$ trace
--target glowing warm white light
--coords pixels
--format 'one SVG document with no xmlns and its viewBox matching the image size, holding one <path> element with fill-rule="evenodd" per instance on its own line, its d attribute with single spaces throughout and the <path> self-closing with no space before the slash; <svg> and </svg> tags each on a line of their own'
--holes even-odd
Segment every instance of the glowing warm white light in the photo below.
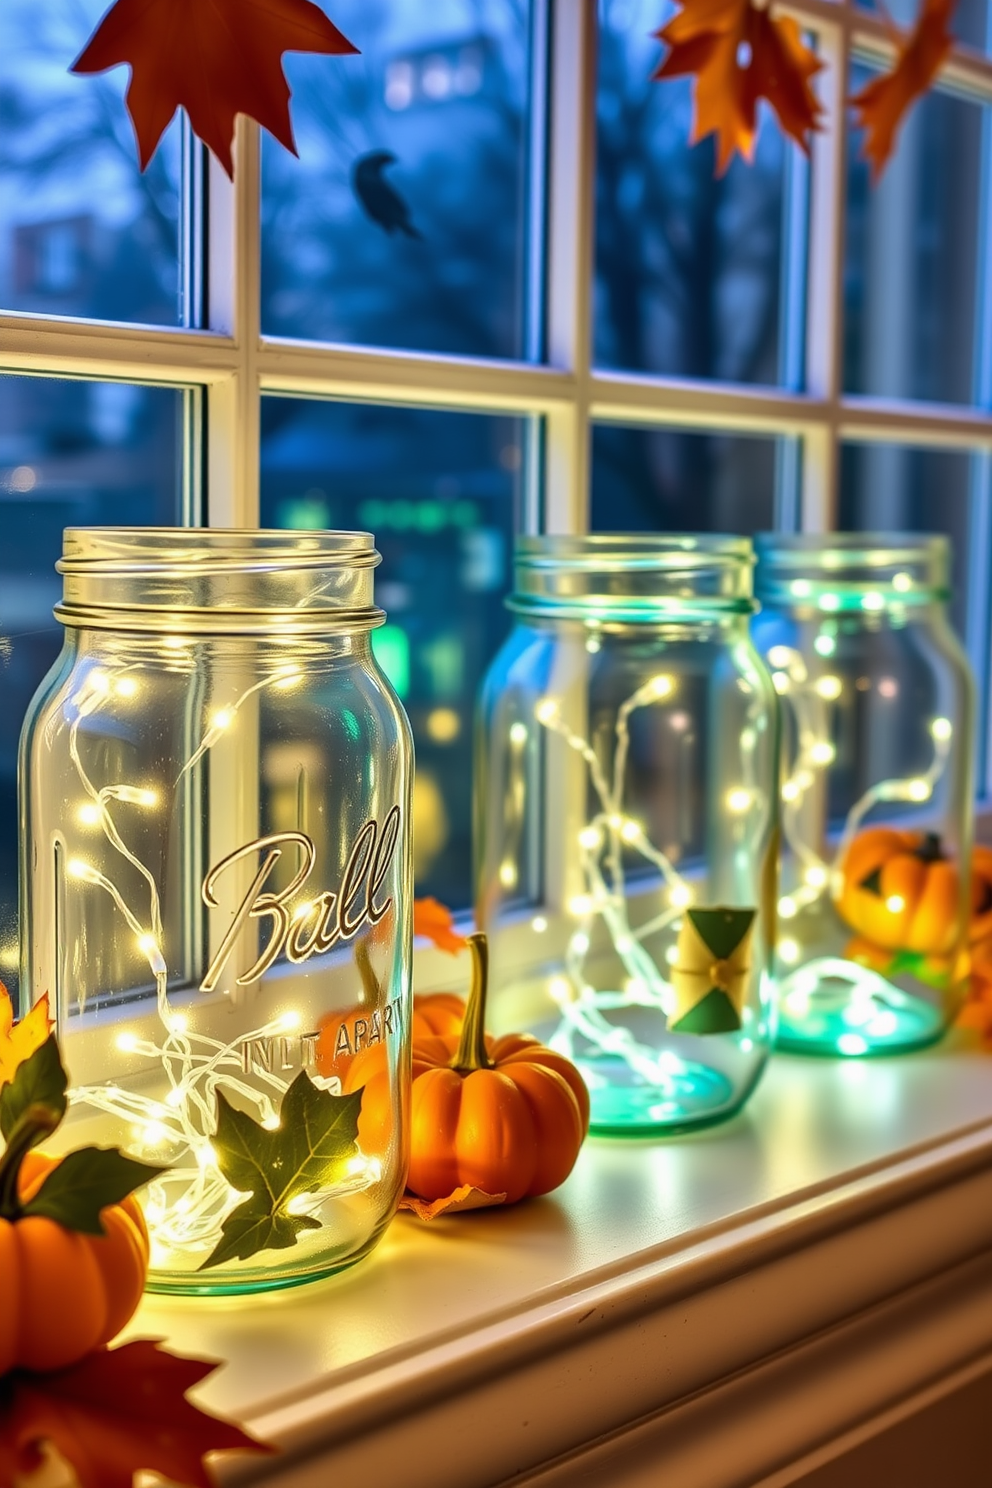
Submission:
<svg viewBox="0 0 992 1488">
<path fill-rule="evenodd" d="M 169 1134 L 168 1130 L 162 1123 L 154 1121 L 148 1121 L 140 1127 L 133 1128 L 134 1135 L 146 1146 L 158 1146 L 168 1138 Z"/>
<path fill-rule="evenodd" d="M 846 1033 L 839 1036 L 836 1043 L 839 1052 L 845 1055 L 856 1056 L 866 1053 L 868 1049 L 867 1041 L 862 1036 L 852 1033 Z"/>
<path fill-rule="evenodd" d="M 509 731 L 509 736 L 511 743 L 519 747 L 526 743 L 528 735 L 528 730 L 524 723 L 517 721 L 512 724 Z"/>
<path fill-rule="evenodd" d="M 816 742 L 809 751 L 809 757 L 813 763 L 823 766 L 831 764 L 836 756 L 835 747 L 829 741 L 822 740 Z"/>
<path fill-rule="evenodd" d="M 575 918 L 582 918 L 590 914 L 593 906 L 592 898 L 588 895 L 584 894 L 574 895 L 569 901 L 568 906 L 569 911 Z"/>
<path fill-rule="evenodd" d="M 823 888 L 826 884 L 828 880 L 828 872 L 823 866 L 815 865 L 808 868 L 804 875 L 805 881 L 810 887 L 817 888 Z"/>
<path fill-rule="evenodd" d="M 95 670 L 89 674 L 88 681 L 90 688 L 95 692 L 102 695 L 107 693 L 110 688 L 110 683 L 109 679 L 105 673 L 99 670 Z"/>
<path fill-rule="evenodd" d="M 124 698 L 129 698 L 134 696 L 138 691 L 138 683 L 133 677 L 125 676 L 118 679 L 115 684 L 114 689 L 117 695 Z"/>
<path fill-rule="evenodd" d="M 184 648 L 190 644 L 189 638 L 181 636 L 166 636 L 163 641 L 164 646 L 168 649 L 173 650 L 179 650 Z"/>
<path fill-rule="evenodd" d="M 79 858 L 74 858 L 69 860 L 67 867 L 68 874 L 72 877 L 91 883 L 99 882 L 99 874 L 93 867 L 84 860 Z"/>
<path fill-rule="evenodd" d="M 101 819 L 101 811 L 98 805 L 92 802 L 85 802 L 78 808 L 77 817 L 80 823 L 87 826 L 98 825 Z"/>
<path fill-rule="evenodd" d="M 870 612 L 877 612 L 885 609 L 885 599 L 883 594 L 872 590 L 861 597 L 861 608 Z"/>
<path fill-rule="evenodd" d="M 595 654 L 599 652 L 601 648 L 601 642 L 598 637 L 590 636 L 585 643 L 587 652 L 591 654 Z"/>
<path fill-rule="evenodd" d="M 836 700 L 841 694 L 843 690 L 843 685 L 840 678 L 830 673 L 819 678 L 815 685 L 818 695 L 825 700 L 830 701 Z"/>
<path fill-rule="evenodd" d="M 906 907 L 904 897 L 897 895 L 891 895 L 886 900 L 886 907 L 889 912 L 893 914 L 900 914 Z"/>
<path fill-rule="evenodd" d="M 895 574 L 892 580 L 892 587 L 898 592 L 906 592 L 913 587 L 913 580 L 910 574 L 903 572 Z"/>
<path fill-rule="evenodd" d="M 643 979 L 636 977 L 630 977 L 625 980 L 624 985 L 624 990 L 627 995 L 635 999 L 644 995 L 647 989 Z"/>
<path fill-rule="evenodd" d="M 265 1130 L 275 1130 L 279 1128 L 280 1124 L 280 1118 L 274 1111 L 269 1113 L 262 1119 L 261 1124 Z"/>
<path fill-rule="evenodd" d="M 289 1032 L 300 1028 L 302 1023 L 301 1014 L 295 1010 L 289 1010 L 280 1016 L 277 1021 L 276 1026 L 277 1030 L 281 1033 Z"/>
<path fill-rule="evenodd" d="M 729 790 L 726 796 L 726 804 L 729 811 L 733 814 L 742 814 L 748 811 L 752 803 L 752 797 L 751 792 L 744 788 L 739 787 Z"/>
<path fill-rule="evenodd" d="M 273 685 L 280 690 L 288 690 L 302 680 L 303 675 L 300 668 L 295 666 L 287 666 L 281 670 Z"/>
<path fill-rule="evenodd" d="M 783 671 L 776 671 L 772 673 L 772 680 L 776 691 L 779 695 L 783 695 L 788 692 L 790 685 L 790 680 L 787 674 Z"/>
<path fill-rule="evenodd" d="M 233 720 L 233 715 L 230 710 L 222 709 L 215 712 L 211 720 L 211 727 L 216 730 L 223 730 L 229 727 Z"/>
<path fill-rule="evenodd" d="M 314 901 L 307 901 L 297 906 L 293 913 L 292 918 L 293 922 L 299 922 L 306 918 L 316 907 Z"/>
<path fill-rule="evenodd" d="M 792 582 L 790 587 L 793 595 L 798 598 L 810 597 L 812 587 L 810 581 L 800 579 Z"/>
<path fill-rule="evenodd" d="M 571 985 L 566 977 L 558 975 L 550 977 L 549 986 L 549 993 L 552 999 L 557 1005 L 561 1006 L 571 1000 Z"/>
<path fill-rule="evenodd" d="M 542 934 L 546 932 L 548 928 L 548 921 L 546 917 L 542 915 L 537 915 L 532 918 L 531 927 L 535 933 Z"/>
<path fill-rule="evenodd" d="M 836 650 L 836 641 L 834 637 L 824 634 L 820 634 L 814 640 L 813 644 L 815 649 L 818 654 L 824 657 L 832 656 Z"/>
<path fill-rule="evenodd" d="M 828 592 L 821 595 L 819 599 L 819 607 L 823 610 L 832 612 L 841 609 L 841 598 L 837 594 Z"/>
<path fill-rule="evenodd" d="M 149 956 L 157 952 L 159 948 L 154 936 L 149 934 L 145 934 L 139 937 L 138 942 L 139 947 L 145 955 Z"/>
<path fill-rule="evenodd" d="M 907 794 L 910 800 L 918 802 L 923 802 L 929 799 L 931 794 L 931 787 L 929 782 L 921 777 L 909 781 L 907 785 Z"/>
<path fill-rule="evenodd" d="M 202 1142 L 197 1145 L 196 1150 L 196 1161 L 201 1169 L 217 1165 L 217 1154 L 211 1143 L 207 1142 Z"/>
<path fill-rule="evenodd" d="M 796 780 L 789 780 L 783 784 L 781 793 L 783 799 L 787 802 L 793 802 L 800 798 L 801 792 L 801 788 Z"/>
<path fill-rule="evenodd" d="M 118 1050 L 124 1053 L 131 1053 L 135 1052 L 138 1046 L 138 1039 L 133 1033 L 125 1032 L 117 1036 L 115 1043 Z"/>
<path fill-rule="evenodd" d="M 178 1087 L 174 1087 L 165 1095 L 165 1104 L 171 1108 L 179 1108 L 183 1103 L 185 1098 L 183 1090 Z"/>
<path fill-rule="evenodd" d="M 674 680 L 670 675 L 662 674 L 655 677 L 646 685 L 646 689 L 652 697 L 659 699 L 670 696 L 674 692 L 675 686 Z"/>
<path fill-rule="evenodd" d="M 542 725 L 549 726 L 555 723 L 558 717 L 558 704 L 553 698 L 542 698 L 535 706 L 535 716 Z"/>
<path fill-rule="evenodd" d="M 778 902 L 778 912 L 781 917 L 786 919 L 790 919 L 796 916 L 798 909 L 796 902 L 791 896 L 784 896 Z"/>
<path fill-rule="evenodd" d="M 782 645 L 776 645 L 769 649 L 768 659 L 773 668 L 787 669 L 793 659 L 793 653 L 790 648 Z"/>
<path fill-rule="evenodd" d="M 517 886 L 518 876 L 516 865 L 510 860 L 506 860 L 500 865 L 499 872 L 499 879 L 500 883 L 504 888 L 512 889 Z"/>
<path fill-rule="evenodd" d="M 449 744 L 458 738 L 461 732 L 461 718 L 455 709 L 448 707 L 433 708 L 428 714 L 425 725 L 428 736 L 436 743 Z"/>
<path fill-rule="evenodd" d="M 592 826 L 587 826 L 580 831 L 578 835 L 578 839 L 581 846 L 587 850 L 596 850 L 601 846 L 602 840 L 602 836 L 598 827 Z"/>
<path fill-rule="evenodd" d="M 187 1032 L 188 1028 L 188 1020 L 185 1015 L 178 1013 L 174 1013 L 169 1016 L 167 1025 L 170 1031 L 177 1034 L 183 1034 Z"/>
<path fill-rule="evenodd" d="M 931 726 L 931 732 L 934 739 L 939 742 L 947 742 L 952 737 L 953 731 L 953 726 L 950 720 L 944 717 L 936 717 Z"/>
<path fill-rule="evenodd" d="M 588 952 L 590 943 L 589 936 L 584 933 L 576 933 L 572 938 L 571 944 L 573 949 L 579 956 L 583 956 Z"/>
<path fill-rule="evenodd" d="M 791 938 L 786 938 L 779 941 L 777 948 L 779 957 L 785 964 L 793 965 L 799 960 L 800 950 L 798 942 Z"/>
<path fill-rule="evenodd" d="M 669 896 L 672 906 L 678 908 L 686 908 L 692 903 L 692 893 L 688 885 L 681 883 L 676 883 L 671 888 Z"/>
<path fill-rule="evenodd" d="M 620 834 L 623 841 L 630 844 L 637 842 L 643 836 L 643 830 L 639 823 L 631 819 L 627 819 L 624 823 L 620 830 Z"/>
</svg>

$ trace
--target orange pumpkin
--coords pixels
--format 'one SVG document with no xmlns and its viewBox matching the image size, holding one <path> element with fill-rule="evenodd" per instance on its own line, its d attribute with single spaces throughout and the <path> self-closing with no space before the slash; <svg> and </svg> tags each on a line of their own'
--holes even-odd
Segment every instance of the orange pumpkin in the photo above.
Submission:
<svg viewBox="0 0 992 1488">
<path fill-rule="evenodd" d="M 970 943 L 975 944 L 992 937 L 992 848 L 977 844 L 973 849 L 972 866 Z"/>
<path fill-rule="evenodd" d="M 945 856 L 937 835 L 877 826 L 860 833 L 852 843 L 841 866 L 843 882 L 837 902 L 838 913 L 852 929 L 876 946 L 891 950 L 907 950 L 929 955 L 945 955 L 954 950 L 959 940 L 959 880 L 956 866 Z"/>
<path fill-rule="evenodd" d="M 486 936 L 471 935 L 472 985 L 461 1031 L 418 1040 L 413 1044 L 414 1078 L 412 1090 L 409 1189 L 429 1201 L 445 1196 L 463 1184 L 506 1195 L 507 1203 L 546 1193 L 560 1185 L 572 1170 L 589 1124 L 589 1095 L 582 1077 L 571 1062 L 527 1035 L 512 1034 L 496 1039 L 484 1035 L 488 964 Z"/>
<path fill-rule="evenodd" d="M 0 1221 L 0 1376 L 17 1367 L 42 1372 L 64 1368 L 114 1338 L 135 1311 L 143 1291 L 149 1259 L 148 1234 L 139 1204 L 132 1196 L 102 1210 L 103 1237 L 75 1232 L 39 1215 Z M 23 1158 L 17 1178 L 17 1192 L 22 1201 L 30 1200 L 60 1159 L 29 1151 Z"/>
</svg>

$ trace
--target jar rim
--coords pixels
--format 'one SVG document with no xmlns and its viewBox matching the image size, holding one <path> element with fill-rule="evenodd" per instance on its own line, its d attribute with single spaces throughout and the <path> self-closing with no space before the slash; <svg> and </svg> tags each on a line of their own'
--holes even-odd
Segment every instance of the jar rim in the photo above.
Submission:
<svg viewBox="0 0 992 1488">
<path fill-rule="evenodd" d="M 945 534 L 902 531 L 865 531 L 812 534 L 762 533 L 755 537 L 757 564 L 755 587 L 758 598 L 777 603 L 807 602 L 824 609 L 906 607 L 950 599 L 951 543 Z"/>
<path fill-rule="evenodd" d="M 755 561 L 752 541 L 749 537 L 726 533 L 618 533 L 561 534 L 517 537 L 515 549 L 516 562 L 532 566 L 572 565 L 584 558 L 594 561 L 597 566 L 635 569 L 654 568 L 663 571 L 711 567 L 722 560 L 729 565 L 753 565 Z"/>
<path fill-rule="evenodd" d="M 62 574 L 100 573 L 125 575 L 153 572 L 263 571 L 275 566 L 297 569 L 328 567 L 376 567 L 381 561 L 371 533 L 365 531 L 179 527 L 99 527 L 68 527 L 63 534 L 63 555 L 54 566 Z"/>
</svg>

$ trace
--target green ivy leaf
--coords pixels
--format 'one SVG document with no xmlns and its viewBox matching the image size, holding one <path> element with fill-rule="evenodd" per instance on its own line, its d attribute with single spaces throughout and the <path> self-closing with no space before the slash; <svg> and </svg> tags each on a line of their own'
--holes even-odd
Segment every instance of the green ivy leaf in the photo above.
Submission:
<svg viewBox="0 0 992 1488">
<path fill-rule="evenodd" d="M 310 1215 L 289 1213 L 291 1200 L 341 1181 L 348 1163 L 357 1153 L 357 1128 L 362 1091 L 340 1097 L 316 1087 L 305 1071 L 300 1071 L 283 1097 L 279 1127 L 271 1131 L 231 1105 L 221 1091 L 217 1091 L 217 1130 L 212 1140 L 221 1172 L 234 1189 L 251 1195 L 225 1219 L 220 1240 L 201 1270 L 235 1259 L 246 1259 L 263 1250 L 295 1246 L 300 1232 L 321 1227 L 320 1221 Z"/>
<path fill-rule="evenodd" d="M 100 1217 L 102 1209 L 118 1203 L 146 1182 L 167 1170 L 163 1167 L 146 1164 L 127 1157 L 116 1149 L 86 1147 L 69 1152 L 47 1176 L 35 1196 L 22 1206 L 22 1216 L 45 1216 L 69 1230 L 96 1235 L 105 1233 Z"/>
<path fill-rule="evenodd" d="M 19 1119 L 32 1106 L 38 1105 L 46 1107 L 62 1119 L 67 1109 L 67 1077 L 61 1061 L 57 1040 L 53 1034 L 27 1059 L 18 1066 L 13 1078 L 0 1091 L 0 1132 L 8 1142 Z M 40 1130 L 36 1141 L 43 1140 L 47 1133 Z"/>
</svg>

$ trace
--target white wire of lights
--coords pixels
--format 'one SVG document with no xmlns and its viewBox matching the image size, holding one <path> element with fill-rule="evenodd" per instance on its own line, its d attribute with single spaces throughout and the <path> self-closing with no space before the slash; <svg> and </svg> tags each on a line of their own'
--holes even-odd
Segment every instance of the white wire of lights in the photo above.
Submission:
<svg viewBox="0 0 992 1488">
<path fill-rule="evenodd" d="M 188 1019 L 169 1008 L 161 898 L 153 874 L 128 846 L 111 810 L 115 802 L 150 810 L 161 804 L 158 791 L 126 784 L 96 787 L 83 764 L 78 735 L 84 721 L 115 697 L 126 702 L 139 694 L 140 682 L 131 666 L 112 672 L 91 668 L 69 702 L 75 713 L 69 728 L 69 754 L 86 798 L 76 813 L 83 825 L 99 826 L 111 847 L 140 874 L 148 889 L 148 916 L 145 924 L 110 877 L 81 856 L 69 859 L 68 876 L 106 892 L 133 933 L 155 979 L 157 1016 L 165 1034 L 160 1043 L 124 1032 L 116 1039 L 119 1051 L 160 1062 L 169 1089 L 163 1099 L 148 1097 L 114 1083 L 71 1088 L 69 1102 L 94 1108 L 131 1125 L 132 1148 L 171 1161 L 170 1169 L 146 1187 L 143 1203 L 155 1267 L 167 1264 L 170 1257 L 206 1254 L 216 1246 L 224 1220 L 242 1197 L 222 1175 L 211 1139 L 215 1130 L 217 1090 L 236 1096 L 256 1112 L 261 1125 L 273 1129 L 280 1124 L 274 1097 L 281 1100 L 290 1082 L 250 1060 L 254 1043 L 299 1029 L 299 1014 L 287 1013 L 226 1043 L 188 1029 Z M 244 702 L 266 687 L 289 688 L 301 677 L 300 669 L 286 663 L 243 692 L 230 706 L 214 711 L 202 739 L 175 779 L 174 788 L 233 725 Z M 379 1177 L 379 1163 L 360 1156 L 349 1163 L 340 1183 L 294 1201 L 294 1213 L 316 1214 L 328 1199 L 370 1187 Z M 247 1069 L 271 1094 L 237 1077 Z M 336 1080 L 316 1082 L 337 1089 Z"/>
<path fill-rule="evenodd" d="M 566 906 L 577 923 L 566 944 L 565 976 L 551 979 L 551 993 L 563 1017 L 550 1043 L 574 1059 L 576 1035 L 604 1054 L 619 1057 L 645 1082 L 671 1092 L 686 1067 L 672 1050 L 658 1050 L 639 1042 L 627 1026 L 611 1023 L 604 1013 L 620 1008 L 642 1005 L 670 1015 L 676 1005 L 672 987 L 642 943 L 651 936 L 677 926 L 694 897 L 692 888 L 665 853 L 651 843 L 642 825 L 624 811 L 624 786 L 630 743 L 630 716 L 638 709 L 665 701 L 675 693 L 675 678 L 659 673 L 637 688 L 619 707 L 614 726 L 615 746 L 609 778 L 591 743 L 575 731 L 562 716 L 559 701 L 546 695 L 535 704 L 534 715 L 540 726 L 556 734 L 585 762 L 600 809 L 576 835 L 585 889 Z M 623 850 L 633 850 L 659 870 L 670 903 L 656 915 L 635 929 L 629 923 Z M 598 991 L 584 974 L 595 918 L 601 918 L 626 974 L 624 991 Z M 733 814 L 744 814 L 758 798 L 753 779 L 756 732 L 749 726 L 742 736 L 745 782 L 728 793 L 726 807 Z"/>
</svg>

